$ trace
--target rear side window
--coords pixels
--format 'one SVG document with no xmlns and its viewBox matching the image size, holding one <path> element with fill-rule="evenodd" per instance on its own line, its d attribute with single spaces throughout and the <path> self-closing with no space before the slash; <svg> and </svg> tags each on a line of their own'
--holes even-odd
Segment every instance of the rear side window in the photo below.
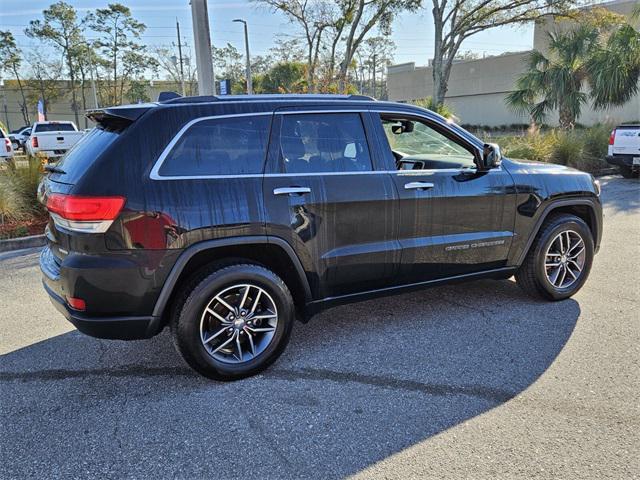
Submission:
<svg viewBox="0 0 640 480">
<path fill-rule="evenodd" d="M 35 133 L 53 132 L 60 131 L 77 131 L 72 124 L 64 123 L 60 123 L 58 124 L 54 123 L 52 124 L 46 124 L 36 125 Z"/>
<path fill-rule="evenodd" d="M 197 122 L 188 128 L 178 140 L 165 158 L 159 170 L 160 176 L 199 176 L 255 174 L 262 173 L 267 150 L 270 122 L 270 115 L 261 115 L 210 119 Z"/>
<path fill-rule="evenodd" d="M 104 130 L 101 128 L 95 128 L 86 134 L 64 155 L 57 166 L 66 173 L 62 174 L 50 174 L 56 176 L 55 179 L 61 182 L 74 184 L 82 176 L 99 155 L 111 145 L 118 138 L 119 133 Z"/>
<path fill-rule="evenodd" d="M 290 173 L 345 172 L 371 171 L 372 167 L 367 141 L 359 113 L 319 113 L 317 114 L 288 114 L 283 116 L 282 120 L 280 140 L 281 151 L 285 172 Z"/>
</svg>

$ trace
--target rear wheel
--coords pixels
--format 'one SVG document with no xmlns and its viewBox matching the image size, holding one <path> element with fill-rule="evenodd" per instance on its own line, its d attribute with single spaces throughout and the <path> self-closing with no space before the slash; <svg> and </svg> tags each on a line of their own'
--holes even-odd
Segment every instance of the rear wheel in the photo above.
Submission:
<svg viewBox="0 0 640 480">
<path fill-rule="evenodd" d="M 294 318 L 294 309 L 292 297 L 286 285 L 276 274 L 261 266 L 252 264 L 235 264 L 216 270 L 185 288 L 185 300 L 175 309 L 171 327 L 177 349 L 189 365 L 204 376 L 219 380 L 233 380 L 256 374 L 271 365 L 284 350 L 289 340 Z"/>
<path fill-rule="evenodd" d="M 516 274 L 516 280 L 519 286 L 528 294 L 535 297 L 551 300 L 560 300 L 570 297 L 580 289 L 587 279 L 592 263 L 594 251 L 594 244 L 591 232 L 587 224 L 581 218 L 568 214 L 561 214 L 553 216 L 544 223 L 519 270 Z"/>
<path fill-rule="evenodd" d="M 640 175 L 640 171 L 636 171 L 634 172 L 632 168 L 627 166 L 620 166 L 620 171 L 623 177 L 626 178 L 638 178 Z"/>
</svg>

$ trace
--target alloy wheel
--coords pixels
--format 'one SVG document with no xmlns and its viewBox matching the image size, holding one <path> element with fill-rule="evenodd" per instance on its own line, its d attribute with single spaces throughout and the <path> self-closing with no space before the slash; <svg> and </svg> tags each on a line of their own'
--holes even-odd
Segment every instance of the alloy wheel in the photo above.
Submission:
<svg viewBox="0 0 640 480">
<path fill-rule="evenodd" d="M 200 337 L 205 350 L 216 360 L 226 363 L 242 363 L 252 360 L 263 352 L 271 342 L 275 334 L 278 321 L 278 312 L 274 301 L 267 291 L 257 285 L 249 284 L 238 284 L 224 289 L 215 295 L 205 307 L 202 313 L 200 323 Z"/>
<path fill-rule="evenodd" d="M 580 234 L 572 230 L 566 230 L 559 233 L 548 246 L 545 256 L 545 270 L 547 279 L 555 288 L 562 289 L 568 288 L 576 282 L 580 277 L 585 265 L 586 257 L 586 249 L 584 241 Z"/>
</svg>

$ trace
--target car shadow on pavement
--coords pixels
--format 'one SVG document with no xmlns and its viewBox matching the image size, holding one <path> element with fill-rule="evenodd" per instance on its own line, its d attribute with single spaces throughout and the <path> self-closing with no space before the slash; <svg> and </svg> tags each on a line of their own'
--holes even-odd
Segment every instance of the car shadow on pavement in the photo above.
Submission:
<svg viewBox="0 0 640 480">
<path fill-rule="evenodd" d="M 331 309 L 313 318 L 309 324 L 296 324 L 288 351 L 263 375 L 232 383 L 211 382 L 190 371 L 175 352 L 167 332 L 147 341 L 129 342 L 95 340 L 73 331 L 10 353 L 1 358 L 0 388 L 3 477 L 62 476 L 220 478 L 254 477 L 259 478 L 342 478 L 510 400 L 544 373 L 567 343 L 581 311 L 574 299 L 550 304 L 526 298 L 512 281 L 486 281 L 443 287 Z"/>
</svg>

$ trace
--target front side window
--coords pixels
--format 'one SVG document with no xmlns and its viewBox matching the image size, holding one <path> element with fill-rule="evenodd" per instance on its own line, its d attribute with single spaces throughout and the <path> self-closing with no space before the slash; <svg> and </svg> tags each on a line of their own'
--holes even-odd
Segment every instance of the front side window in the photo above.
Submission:
<svg viewBox="0 0 640 480">
<path fill-rule="evenodd" d="M 159 170 L 160 176 L 196 176 L 258 174 L 262 172 L 267 149 L 270 121 L 270 115 L 240 117 L 214 118 L 197 122 L 186 130 L 165 158 Z"/>
<path fill-rule="evenodd" d="M 359 113 L 315 113 L 313 114 L 287 114 L 282 117 L 280 140 L 281 155 L 285 173 L 351 172 L 370 171 L 372 167 L 367 141 Z"/>
<path fill-rule="evenodd" d="M 475 167 L 474 154 L 465 147 L 422 122 L 411 119 L 388 117 L 382 116 L 382 123 L 388 142 L 396 160 L 397 165 L 399 169 L 453 169 Z"/>
</svg>

